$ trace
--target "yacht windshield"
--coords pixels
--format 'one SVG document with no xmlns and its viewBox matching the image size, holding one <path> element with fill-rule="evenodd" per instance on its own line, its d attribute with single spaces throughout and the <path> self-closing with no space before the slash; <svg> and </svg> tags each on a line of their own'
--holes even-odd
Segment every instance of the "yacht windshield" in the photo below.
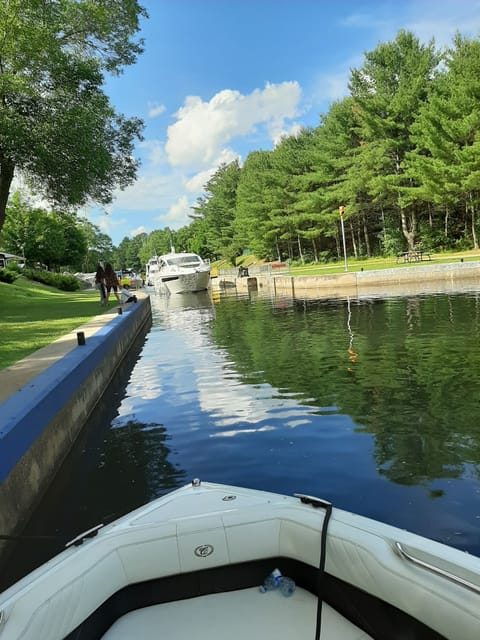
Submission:
<svg viewBox="0 0 480 640">
<path fill-rule="evenodd" d="M 193 255 L 191 256 L 183 256 L 173 257 L 168 259 L 168 263 L 171 265 L 184 266 L 196 266 L 200 264 L 200 257 Z"/>
</svg>

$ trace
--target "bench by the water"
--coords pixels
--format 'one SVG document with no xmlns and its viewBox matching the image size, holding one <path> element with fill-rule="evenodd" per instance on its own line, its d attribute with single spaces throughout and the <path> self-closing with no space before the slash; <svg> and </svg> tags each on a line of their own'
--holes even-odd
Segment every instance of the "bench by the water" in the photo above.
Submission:
<svg viewBox="0 0 480 640">
<path fill-rule="evenodd" d="M 396 259 L 396 263 L 403 262 L 414 262 L 429 261 L 432 259 L 431 254 L 420 249 L 415 249 L 410 251 L 402 252 L 398 253 Z"/>
</svg>

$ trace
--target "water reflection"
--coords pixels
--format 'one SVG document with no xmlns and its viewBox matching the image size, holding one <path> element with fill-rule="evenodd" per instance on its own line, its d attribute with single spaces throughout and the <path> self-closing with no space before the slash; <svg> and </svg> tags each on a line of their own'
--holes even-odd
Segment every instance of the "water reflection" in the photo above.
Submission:
<svg viewBox="0 0 480 640">
<path fill-rule="evenodd" d="M 382 520 L 480 555 L 480 427 L 478 422 L 480 378 L 480 298 L 477 292 L 423 296 L 325 300 L 270 297 L 253 292 L 242 296 L 233 291 L 229 294 L 178 296 L 152 296 L 153 323 L 139 357 L 119 378 L 96 412 L 31 528 L 44 533 L 53 522 L 56 530 L 77 532 L 99 522 L 106 513 L 123 513 L 194 477 L 286 493 L 302 492 L 325 497 L 339 507 Z"/>
<path fill-rule="evenodd" d="M 298 459 L 298 443 L 288 462 L 288 473 L 302 477 L 297 466 L 306 462 L 312 476 L 307 482 L 312 490 L 328 495 L 341 505 L 471 550 L 479 551 L 478 532 L 480 513 L 480 427 L 478 422 L 480 377 L 479 296 L 476 292 L 462 295 L 338 301 L 296 301 L 290 306 L 274 301 L 273 310 L 269 304 L 242 304 L 225 302 L 218 310 L 213 332 L 216 341 L 229 355 L 243 384 L 253 384 L 270 389 L 270 397 L 283 400 L 295 399 L 295 405 L 302 408 L 302 435 L 307 441 L 302 451 L 303 461 Z M 317 466 L 306 454 L 307 449 L 319 455 Z M 360 435 L 369 436 L 369 444 L 358 439 Z M 440 504 L 432 512 L 431 499 Z M 278 315 L 279 307 L 290 312 Z M 345 365 L 345 343 L 349 363 Z"/>
<path fill-rule="evenodd" d="M 170 463 L 169 435 L 161 424 L 154 423 L 146 424 L 131 419 L 125 422 L 122 429 L 115 428 L 117 410 L 128 397 L 125 393 L 131 379 L 131 373 L 139 359 L 145 339 L 145 335 L 140 335 L 117 371 L 115 379 L 104 394 L 88 424 L 79 437 L 53 482 L 22 534 L 27 540 L 11 544 L 9 551 L 10 557 L 0 571 L 0 591 L 63 549 L 64 544 L 78 534 L 100 523 L 107 523 L 169 490 L 182 485 L 186 482 L 184 471 Z"/>
<path fill-rule="evenodd" d="M 347 351 L 349 360 L 351 364 L 347 369 L 351 374 L 353 371 L 353 364 L 357 362 L 358 357 L 358 353 L 353 349 L 354 334 L 351 327 L 351 305 L 350 296 L 347 299 L 347 329 L 349 337 L 349 345 Z"/>
<path fill-rule="evenodd" d="M 480 458 L 478 412 L 478 391 L 480 384 L 479 300 L 477 296 L 464 297 L 439 296 L 430 298 L 383 300 L 368 303 L 348 300 L 340 305 L 313 302 L 299 307 L 278 326 L 275 316 L 269 315 L 266 307 L 259 307 L 257 312 L 262 314 L 262 335 L 259 341 L 256 325 L 251 332 L 251 320 L 246 317 L 238 324 L 245 335 L 232 341 L 232 350 L 241 342 L 244 346 L 239 366 L 243 368 L 247 349 L 257 371 L 263 371 L 263 382 L 298 395 L 307 395 L 310 405 L 335 407 L 339 414 L 350 416 L 359 427 L 356 431 L 375 434 L 375 458 L 381 474 L 401 484 L 422 484 L 437 478 L 459 477 L 470 464 L 469 472 L 478 476 Z M 338 356 L 346 336 L 348 340 L 349 365 L 356 364 L 354 376 L 344 376 L 344 360 Z M 226 334 L 219 326 L 224 323 L 230 324 L 230 318 L 217 319 L 216 332 L 226 344 Z M 353 349 L 354 335 L 357 346 Z"/>
</svg>

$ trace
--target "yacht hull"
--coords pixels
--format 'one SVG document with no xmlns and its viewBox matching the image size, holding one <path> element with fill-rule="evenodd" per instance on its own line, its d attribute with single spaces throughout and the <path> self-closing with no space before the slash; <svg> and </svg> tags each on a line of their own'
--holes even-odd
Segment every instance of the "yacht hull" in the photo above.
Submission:
<svg viewBox="0 0 480 640">
<path fill-rule="evenodd" d="M 161 281 L 171 294 L 194 292 L 202 291 L 208 288 L 210 281 L 210 269 L 203 271 L 198 271 L 191 273 L 185 273 L 173 274 L 169 276 L 160 276 Z"/>
<path fill-rule="evenodd" d="M 193 253 L 173 253 L 153 257 L 147 264 L 147 282 L 153 284 L 157 293 L 166 294 L 188 293 L 206 290 L 209 286 L 210 282 L 210 265 L 208 261 L 204 261 L 201 257 Z"/>
</svg>

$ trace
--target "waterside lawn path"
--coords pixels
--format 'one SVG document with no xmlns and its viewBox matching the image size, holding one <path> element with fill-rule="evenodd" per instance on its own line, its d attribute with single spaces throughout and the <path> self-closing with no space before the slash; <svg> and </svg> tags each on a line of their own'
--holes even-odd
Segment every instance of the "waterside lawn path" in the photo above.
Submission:
<svg viewBox="0 0 480 640">
<path fill-rule="evenodd" d="M 5 368 L 75 329 L 94 317 L 108 310 L 99 304 L 99 293 L 95 290 L 65 292 L 27 279 L 21 276 L 12 284 L 0 283 L 0 369 Z M 114 297 L 109 303 L 109 308 L 119 304 Z"/>
</svg>

